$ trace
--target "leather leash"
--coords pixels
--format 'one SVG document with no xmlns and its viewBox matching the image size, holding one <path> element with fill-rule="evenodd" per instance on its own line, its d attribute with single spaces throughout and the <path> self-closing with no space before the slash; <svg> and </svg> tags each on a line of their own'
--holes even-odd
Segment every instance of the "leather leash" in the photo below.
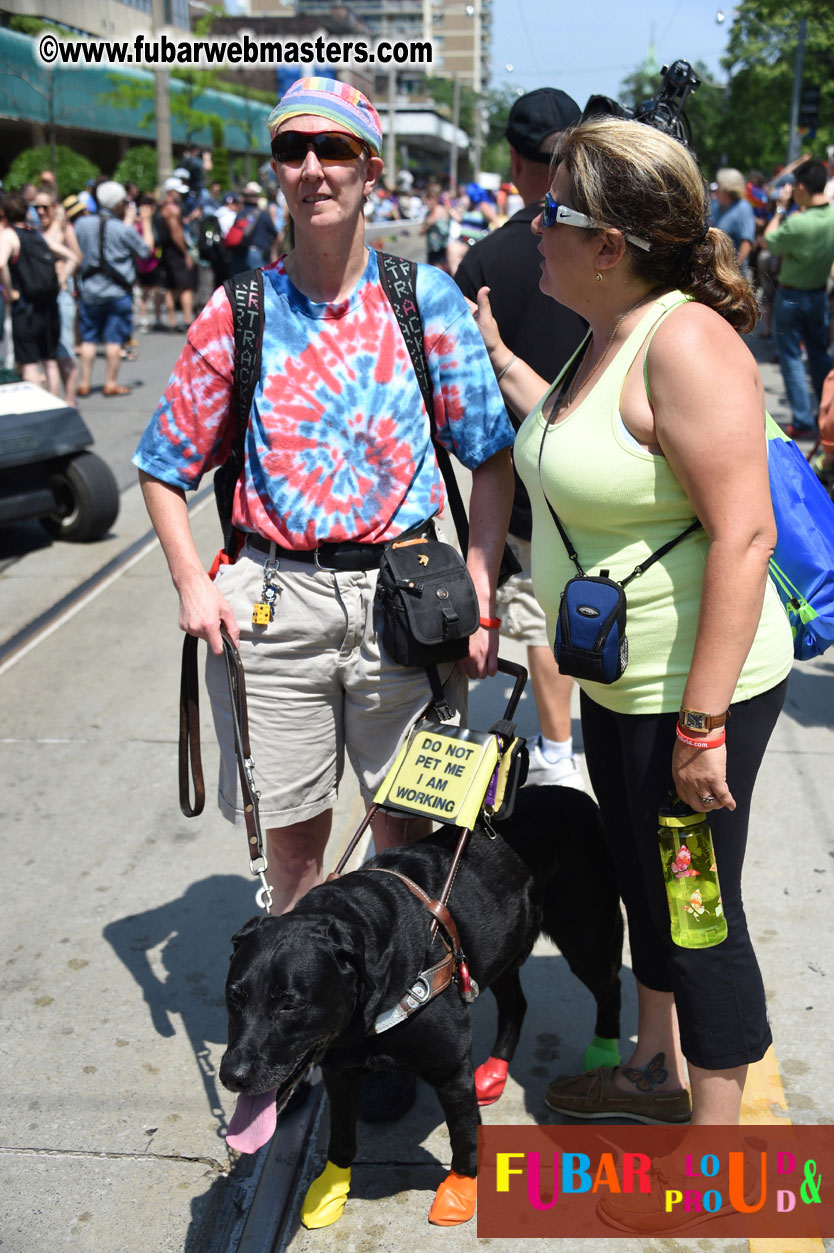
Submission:
<svg viewBox="0 0 834 1253">
<path fill-rule="evenodd" d="M 264 874 L 268 866 L 260 822 L 258 805 L 259 793 L 255 785 L 254 766 L 250 745 L 244 672 L 239 653 L 224 626 L 220 627 L 229 690 L 236 755 L 242 796 L 250 870 L 262 882 L 255 899 L 269 916 L 272 903 L 272 890 Z M 180 696 L 179 775 L 180 808 L 186 817 L 199 816 L 205 805 L 205 790 L 200 747 L 199 710 L 199 683 L 197 669 L 198 637 L 185 635 L 183 643 Z M 189 780 L 189 767 L 194 785 L 194 803 L 190 801 Z"/>
</svg>

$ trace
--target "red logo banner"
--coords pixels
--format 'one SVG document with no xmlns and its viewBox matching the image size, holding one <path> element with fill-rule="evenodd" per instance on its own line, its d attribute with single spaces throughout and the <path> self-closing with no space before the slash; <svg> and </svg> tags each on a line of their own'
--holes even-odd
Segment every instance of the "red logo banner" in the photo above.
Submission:
<svg viewBox="0 0 834 1253">
<path fill-rule="evenodd" d="M 598 1126 L 494 1126 L 478 1128 L 478 1238 L 657 1237 L 676 1234 L 722 1238 L 822 1238 L 834 1236 L 834 1126 L 666 1127 L 611 1125 Z"/>
</svg>

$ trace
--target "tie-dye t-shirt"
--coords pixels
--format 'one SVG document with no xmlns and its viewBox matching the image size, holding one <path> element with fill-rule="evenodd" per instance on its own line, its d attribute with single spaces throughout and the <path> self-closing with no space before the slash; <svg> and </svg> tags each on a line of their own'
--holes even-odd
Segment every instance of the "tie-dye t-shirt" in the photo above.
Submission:
<svg viewBox="0 0 834 1253">
<path fill-rule="evenodd" d="M 240 529 L 257 532 L 289 549 L 309 549 L 322 542 L 352 539 L 370 543 L 385 541 L 434 514 L 444 502 L 444 487 L 431 443 L 429 420 L 397 320 L 378 280 L 377 257 L 371 250 L 364 275 L 352 295 L 340 303 L 313 303 L 291 284 L 281 260 L 264 270 L 265 320 L 261 376 L 255 392 L 245 444 L 245 471 L 235 490 L 233 521 Z M 189 329 L 187 344 L 132 460 L 152 477 L 187 490 L 196 488 L 203 474 L 224 461 L 234 437 L 235 422 L 232 395 L 234 341 L 231 308 L 221 287 Z M 439 441 L 470 470 L 513 442 L 514 436 L 478 330 L 455 283 L 439 269 L 421 265 L 417 272 L 417 296 L 422 318 Z"/>
</svg>

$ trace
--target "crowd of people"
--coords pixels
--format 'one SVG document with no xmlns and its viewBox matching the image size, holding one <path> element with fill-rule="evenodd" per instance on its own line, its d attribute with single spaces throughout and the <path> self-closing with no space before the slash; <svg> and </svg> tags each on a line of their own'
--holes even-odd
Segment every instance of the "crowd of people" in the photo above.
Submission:
<svg viewBox="0 0 834 1253">
<path fill-rule="evenodd" d="M 25 379 L 41 383 L 72 406 L 91 393 L 93 367 L 101 347 L 105 361 L 104 395 L 119 397 L 130 393 L 117 379 L 122 361 L 136 359 L 138 334 L 150 331 L 185 332 L 214 289 L 228 277 L 276 259 L 288 224 L 282 194 L 269 196 L 258 182 L 248 181 L 240 191 L 225 191 L 218 182 L 207 184 L 199 151 L 191 148 L 157 195 L 142 194 L 136 185 L 99 177 L 81 190 L 59 199 L 53 171 L 44 170 L 38 182 L 0 197 L 0 281 L 11 327 L 11 353 L 7 355 Z"/>
<path fill-rule="evenodd" d="M 156 197 L 103 177 L 59 201 L 53 171 L 0 200 L 0 280 L 11 323 L 13 347 L 5 352 L 26 378 L 39 380 L 73 405 L 90 393 L 92 368 L 100 345 L 107 363 L 103 390 L 114 397 L 128 393 L 117 381 L 121 361 L 136 359 L 138 333 L 186 330 L 215 288 L 228 277 L 275 260 L 288 245 L 290 223 L 281 187 L 248 181 L 240 191 L 228 191 L 211 178 L 211 155 L 192 144 Z M 795 438 L 824 436 L 814 466 L 827 483 L 834 481 L 834 444 L 828 431 L 817 432 L 815 419 L 831 364 L 834 299 L 834 163 L 804 157 L 766 176 L 759 170 L 718 169 L 710 185 L 711 223 L 731 237 L 739 267 L 756 294 L 760 311 L 759 336 L 772 341 L 793 416 L 787 433 Z M 513 167 L 509 179 L 493 189 L 471 182 L 451 190 L 431 175 L 418 181 L 408 168 L 400 170 L 391 189 L 380 178 L 364 200 L 365 222 L 414 221 L 425 238 L 428 263 L 455 276 L 473 246 L 516 217 L 526 204 Z M 47 244 L 57 277 L 57 297 L 35 284 L 28 272 L 36 234 Z M 84 219 L 116 220 L 105 232 L 105 265 L 100 265 L 99 236 Z"/>
</svg>

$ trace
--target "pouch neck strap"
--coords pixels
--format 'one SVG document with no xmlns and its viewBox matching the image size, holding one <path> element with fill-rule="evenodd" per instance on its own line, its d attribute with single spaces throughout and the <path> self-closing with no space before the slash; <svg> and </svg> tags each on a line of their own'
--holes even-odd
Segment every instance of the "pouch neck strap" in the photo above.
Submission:
<svg viewBox="0 0 834 1253">
<path fill-rule="evenodd" d="M 541 471 L 544 443 L 554 417 L 558 412 L 565 395 L 582 362 L 584 352 L 578 351 L 572 362 L 566 371 L 559 391 L 553 403 L 550 415 L 545 422 L 539 448 L 538 465 L 539 482 L 543 495 L 568 555 L 575 566 L 580 577 L 585 577 L 585 573 L 580 563 L 574 547 L 547 496 L 542 479 Z"/>
<path fill-rule="evenodd" d="M 553 416 L 557 412 L 562 399 L 581 361 L 581 354 L 573 363 L 566 375 L 554 404 L 550 417 L 545 424 L 539 447 L 538 460 L 538 471 L 540 488 L 564 546 L 580 577 L 587 577 L 570 538 L 547 496 L 542 479 L 542 462 L 545 439 L 550 428 Z M 620 586 L 624 587 L 667 553 L 681 541 L 702 526 L 697 518 L 677 535 L 653 552 L 648 558 L 636 565 L 632 572 L 618 582 Z"/>
</svg>

